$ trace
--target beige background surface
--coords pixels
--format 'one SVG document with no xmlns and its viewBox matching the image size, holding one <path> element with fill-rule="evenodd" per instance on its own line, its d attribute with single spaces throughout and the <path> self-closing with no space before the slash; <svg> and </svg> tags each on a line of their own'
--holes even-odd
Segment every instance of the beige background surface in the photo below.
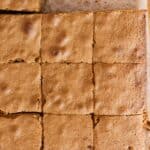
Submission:
<svg viewBox="0 0 150 150">
<path fill-rule="evenodd" d="M 44 6 L 44 11 L 49 12 L 62 12 L 79 11 L 88 11 L 107 10 L 125 9 L 146 9 L 147 5 L 147 0 L 46 0 L 46 2 Z"/>
</svg>

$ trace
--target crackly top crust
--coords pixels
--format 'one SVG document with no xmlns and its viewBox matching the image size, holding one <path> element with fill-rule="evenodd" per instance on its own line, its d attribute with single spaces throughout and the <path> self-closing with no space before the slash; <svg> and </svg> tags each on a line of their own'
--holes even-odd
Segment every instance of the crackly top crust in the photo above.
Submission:
<svg viewBox="0 0 150 150">
<path fill-rule="evenodd" d="M 93 13 L 68 13 L 60 14 L 62 13 L 58 14 L 49 14 L 43 15 L 42 28 L 42 46 L 41 44 L 42 50 L 42 58 L 43 62 L 86 62 L 91 63 L 92 61 L 92 57 L 93 27 Z"/>
<path fill-rule="evenodd" d="M 46 102 L 44 106 L 44 112 L 47 112 L 57 114 L 88 114 L 92 112 L 93 112 L 93 95 L 92 90 L 93 92 L 92 75 L 92 66 L 88 64 L 45 64 L 43 65 L 42 66 L 43 86 L 43 92 L 44 98 Z"/>
<path fill-rule="evenodd" d="M 143 128 L 143 117 L 142 115 L 139 115 L 135 116 L 102 116 L 96 119 L 100 121 L 99 122 L 95 128 L 94 130 L 95 144 L 94 142 L 95 148 L 95 150 L 102 150 L 106 149 L 115 150 L 130 150 L 134 149 L 139 150 L 145 150 L 145 132 Z"/>
<path fill-rule="evenodd" d="M 64 150 L 92 150 L 93 144 L 93 137 L 92 120 L 90 116 L 71 115 L 49 115 L 45 115 L 44 118 L 44 135 L 45 137 L 44 148 L 48 150 L 48 149 L 57 150 L 63 149 Z"/>
<path fill-rule="evenodd" d="M 137 114 L 142 114 L 145 107 L 144 108 L 146 101 L 146 69 L 145 65 L 141 64 L 107 64 L 99 63 L 94 66 L 95 76 L 95 113 L 101 115 L 118 115 L 122 114 L 126 115 Z"/>
<path fill-rule="evenodd" d="M 27 115 L 22 115 L 24 114 L 10 117 L 4 117 L 0 116 L 0 149 L 5 150 L 12 150 L 10 149 L 17 150 L 17 149 L 24 150 L 40 150 L 41 144 L 41 136 L 42 132 L 41 125 L 40 121 L 39 116 L 31 115 L 33 114 Z"/>
<path fill-rule="evenodd" d="M 29 62 L 35 62 L 38 57 L 39 57 L 41 32 L 41 15 L 0 15 L 0 61 L 1 63 L 5 63 L 10 61 L 19 60 L 23 60 Z"/>
<path fill-rule="evenodd" d="M 114 10 L 119 9 L 117 10 L 128 9 L 145 9 L 147 8 L 146 4 L 146 0 L 46 0 L 46 4 L 44 6 L 44 11 L 49 12 L 64 12 L 81 11 L 88 11 L 105 10 Z"/>
<path fill-rule="evenodd" d="M 21 112 L 37 112 L 41 111 L 41 97 L 40 80 L 41 76 L 40 71 L 40 65 L 36 64 L 27 64 L 20 63 L 16 64 L 8 64 L 0 65 L 0 110 L 6 112 L 12 113 Z"/>
<path fill-rule="evenodd" d="M 96 13 L 95 34 L 95 43 L 96 41 L 94 52 L 94 61 L 97 62 L 101 62 L 112 63 L 116 62 L 127 63 L 141 63 L 145 62 L 146 56 L 146 31 L 145 33 L 146 27 L 146 12 L 144 11 L 113 11 L 111 12 L 98 12 Z"/>
<path fill-rule="evenodd" d="M 0 0 L 0 9 L 4 10 L 8 10 L 21 11 L 40 11 L 41 5 L 41 0 Z"/>
</svg>

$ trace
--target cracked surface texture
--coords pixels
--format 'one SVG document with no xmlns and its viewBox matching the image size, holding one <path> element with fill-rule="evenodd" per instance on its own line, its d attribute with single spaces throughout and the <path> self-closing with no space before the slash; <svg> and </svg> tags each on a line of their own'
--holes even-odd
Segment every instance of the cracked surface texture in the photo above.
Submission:
<svg viewBox="0 0 150 150">
<path fill-rule="evenodd" d="M 145 26 L 146 20 L 146 12 L 144 11 L 114 11 L 110 12 L 100 12 L 96 13 L 95 32 L 95 42 L 96 42 L 94 50 L 94 62 L 98 62 L 113 63 L 117 62 L 126 63 L 141 63 L 145 62 L 146 56 L 146 24 Z"/>
<path fill-rule="evenodd" d="M 43 64 L 42 66 L 43 86 L 43 92 L 44 98 L 46 102 L 44 106 L 44 112 L 58 114 L 88 114 L 92 112 L 93 112 L 93 96 L 92 71 L 92 66 L 88 64 Z"/>
<path fill-rule="evenodd" d="M 0 9 L 5 10 L 25 11 L 40 11 L 41 5 L 41 3 L 42 5 L 41 0 L 0 0 Z"/>
<path fill-rule="evenodd" d="M 95 150 L 135 150 L 145 150 L 145 132 L 143 128 L 143 119 L 142 115 L 137 115 L 139 116 L 117 116 L 113 117 L 107 116 L 103 116 L 99 117 L 99 122 L 95 128 L 94 131 L 94 137 L 95 137 L 94 141 L 95 146 Z"/>
<path fill-rule="evenodd" d="M 143 112 L 145 112 L 147 75 L 146 74 L 146 42 L 145 23 L 146 11 L 129 10 L 129 11 L 88 12 L 40 14 L 12 15 L 0 15 L 0 116 L 0 150 L 44 150 L 136 150 L 148 150 L 150 143 L 150 134 L 143 129 L 144 123 Z M 59 10 L 72 11 L 78 8 L 79 10 L 106 9 L 130 8 L 137 9 L 137 2 L 145 2 L 145 0 L 70 0 L 48 0 L 52 7 L 51 11 L 61 11 Z M 1 3 L 10 5 L 7 9 L 19 7 L 19 0 L 14 0 L 15 5 L 11 4 L 12 0 L 7 0 L 3 2 L 0 1 L 0 7 Z M 23 0 L 22 5 L 28 5 L 28 0 Z M 24 11 L 29 11 L 25 7 Z M 96 16 L 96 24 L 94 18 Z M 149 130 L 149 122 L 147 125 Z M 93 30 L 95 27 L 95 34 Z"/>
<path fill-rule="evenodd" d="M 92 121 L 90 116 L 79 116 L 81 115 L 75 116 L 77 115 L 69 116 L 71 115 L 67 116 L 61 115 L 60 116 L 54 115 L 45 115 L 44 118 L 44 137 L 45 135 L 44 144 L 44 148 L 47 150 L 92 150 L 93 144 L 93 136 L 92 125 Z"/>
<path fill-rule="evenodd" d="M 125 115 L 138 114 L 142 114 L 145 107 L 146 97 L 146 70 L 145 65 L 141 64 L 103 64 L 99 63 L 99 64 L 94 65 L 95 75 L 95 113 L 101 115 L 121 115 L 121 114 Z"/>
<path fill-rule="evenodd" d="M 40 72 L 40 65 L 36 64 L 27 64 L 21 63 L 23 64 L 6 64 L 0 65 L 0 110 L 6 112 L 10 113 L 23 112 L 40 112 L 41 110 L 41 99 L 40 78 L 41 73 Z"/>
<path fill-rule="evenodd" d="M 1 52 L 0 59 L 0 63 L 6 63 L 10 61 L 19 60 L 23 60 L 27 62 L 35 62 L 36 58 L 38 58 L 40 54 L 39 55 L 40 48 L 41 28 L 41 15 L 5 15 L 1 14 L 0 17 L 0 54 Z"/>
<path fill-rule="evenodd" d="M 42 27 L 42 44 L 41 42 L 42 50 L 42 58 L 43 62 L 73 62 L 71 63 L 83 62 L 92 63 L 92 58 L 93 30 L 93 13 L 66 13 L 62 14 L 47 14 L 43 16 Z"/>
<path fill-rule="evenodd" d="M 93 11 L 102 10 L 112 10 L 133 9 L 146 9 L 147 7 L 147 5 L 146 0 L 46 0 L 46 4 L 44 6 L 44 11 L 49 12 L 64 12 L 81 11 Z"/>
<path fill-rule="evenodd" d="M 41 144 L 41 133 L 42 131 L 40 121 L 41 123 L 39 116 L 34 115 L 30 114 L 31 115 L 18 115 L 10 117 L 4 117 L 0 116 L 0 149 L 3 150 L 40 150 Z"/>
</svg>

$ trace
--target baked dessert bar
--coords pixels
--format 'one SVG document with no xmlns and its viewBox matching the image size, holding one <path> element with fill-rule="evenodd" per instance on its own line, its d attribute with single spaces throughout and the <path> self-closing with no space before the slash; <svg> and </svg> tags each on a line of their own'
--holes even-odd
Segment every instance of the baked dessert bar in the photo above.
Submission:
<svg viewBox="0 0 150 150">
<path fill-rule="evenodd" d="M 50 150 L 144 150 L 149 146 L 149 136 L 143 128 L 143 112 L 145 111 L 146 95 L 146 66 L 146 11 L 129 11 L 97 12 L 93 13 L 85 12 L 35 15 L 0 15 L 0 110 L 3 114 L 0 115 L 0 149 L 19 149 L 39 150 L 43 149 Z M 113 3 L 105 0 L 97 1 L 97 6 L 104 3 L 107 7 Z M 113 10 L 119 7 L 112 6 Z M 86 0 L 81 3 L 88 4 Z M 5 113 L 17 113 L 12 115 Z M 32 112 L 39 114 L 35 116 Z M 121 2 L 127 4 L 124 0 Z"/>
<path fill-rule="evenodd" d="M 95 79 L 95 113 L 101 115 L 121 115 L 142 114 L 144 110 L 146 101 L 146 68 L 144 64 L 109 64 L 99 63 L 94 65 Z"/>
<path fill-rule="evenodd" d="M 42 82 L 43 88 L 42 86 L 43 92 L 43 96 L 45 101 L 44 110 L 45 113 L 62 114 L 88 114 L 93 112 L 93 95 L 92 70 L 92 66 L 93 65 L 81 63 L 83 64 L 66 64 L 57 63 L 53 64 L 43 64 L 42 67 L 42 72 L 43 84 Z"/>
<path fill-rule="evenodd" d="M 145 131 L 143 127 L 143 119 L 142 115 L 138 115 L 136 116 L 97 116 L 97 118 L 96 118 L 99 122 L 96 126 L 94 130 L 94 142 L 95 150 L 135 150 L 145 150 Z"/>
<path fill-rule="evenodd" d="M 93 149 L 93 136 L 92 125 L 92 121 L 90 116 L 70 115 L 45 115 L 44 118 L 44 148 L 48 150 L 91 150 Z"/>
<path fill-rule="evenodd" d="M 97 12 L 96 14 L 95 29 L 95 45 L 93 57 L 94 57 L 94 62 L 115 63 L 142 63 L 145 61 L 146 57 L 146 12 L 144 11 L 134 11 L 130 10 L 132 11 L 121 11 L 101 12 Z"/>
<path fill-rule="evenodd" d="M 92 61 L 92 54 L 93 34 L 93 13 L 66 13 L 62 14 L 49 14 L 43 15 L 42 26 L 42 41 L 41 45 L 42 49 L 42 61 L 45 62 L 51 62 L 49 63 L 56 62 L 70 62 L 74 63 L 83 62 L 91 63 Z"/>
<path fill-rule="evenodd" d="M 2 10 L 6 10 L 11 11 L 9 10 L 14 11 L 40 11 L 42 3 L 43 0 L 0 0 L 0 9 Z"/>
<path fill-rule="evenodd" d="M 40 116 L 31 114 L 30 115 L 24 114 L 20 114 L 22 115 L 5 116 L 0 116 L 0 149 L 3 150 L 28 150 L 40 150 L 41 146 L 41 138 L 42 134 L 41 121 Z"/>
<path fill-rule="evenodd" d="M 40 52 L 39 53 L 40 49 L 41 29 L 41 15 L 8 15 L 0 14 L 0 59 L 0 63 L 6 63 L 12 61 L 16 61 L 35 62 L 39 58 Z"/>
<path fill-rule="evenodd" d="M 0 110 L 6 113 L 26 112 L 40 112 L 41 110 L 41 89 L 40 85 L 41 83 L 40 78 L 41 80 L 41 74 L 40 65 L 38 64 L 29 64 L 21 63 L 17 63 L 15 64 L 0 64 Z"/>
</svg>

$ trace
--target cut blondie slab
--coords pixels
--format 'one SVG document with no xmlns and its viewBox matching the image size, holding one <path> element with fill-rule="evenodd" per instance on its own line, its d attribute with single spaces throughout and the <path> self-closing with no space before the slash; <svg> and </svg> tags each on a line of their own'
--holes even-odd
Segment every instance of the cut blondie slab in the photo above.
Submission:
<svg viewBox="0 0 150 150">
<path fill-rule="evenodd" d="M 138 114 L 142 114 L 145 107 L 146 99 L 146 69 L 145 65 L 141 64 L 107 64 L 99 63 L 94 65 L 95 79 L 95 113 L 101 115 L 118 115 L 122 114 L 125 115 Z"/>
<path fill-rule="evenodd" d="M 9 10 L 16 11 L 40 11 L 41 7 L 41 0 L 0 0 L 0 9 L 2 10 L 6 10 L 11 11 Z"/>
<path fill-rule="evenodd" d="M 40 117 L 32 114 L 28 115 L 23 114 L 21 115 L 17 115 L 4 117 L 0 116 L 0 149 L 3 150 L 40 150 L 41 144 L 41 139 L 42 133 L 41 122 Z"/>
<path fill-rule="evenodd" d="M 67 116 L 61 115 L 45 115 L 44 118 L 44 148 L 47 150 L 92 150 L 93 148 L 93 135 L 92 120 L 90 116 L 82 115 L 84 116 L 76 115 L 65 115 Z"/>
<path fill-rule="evenodd" d="M 93 96 L 92 69 L 92 65 L 88 64 L 61 64 L 57 63 L 55 64 L 43 64 L 42 66 L 43 88 L 42 86 L 43 91 L 43 95 L 46 102 L 44 106 L 44 111 L 45 113 L 64 114 L 88 114 L 93 112 Z"/>
<path fill-rule="evenodd" d="M 65 13 L 63 14 L 47 14 L 43 16 L 42 27 L 42 58 L 43 62 L 70 62 L 74 63 L 79 62 L 84 62 L 91 63 L 92 61 L 92 54 L 93 34 L 93 13 Z"/>
<path fill-rule="evenodd" d="M 141 63 L 145 62 L 146 56 L 146 12 L 144 11 L 134 11 L 130 10 L 132 11 L 122 11 L 102 12 L 98 12 L 96 13 L 95 34 L 95 45 L 93 57 L 95 62 L 114 63 L 114 62 L 125 63 Z"/>
<path fill-rule="evenodd" d="M 40 55 L 40 49 L 41 29 L 41 15 L 2 15 L 4 14 L 0 15 L 0 55 L 0 63 L 6 63 L 10 61 L 18 61 L 35 62 L 36 60 Z"/>
<path fill-rule="evenodd" d="M 41 110 L 41 90 L 40 85 L 41 87 L 41 80 L 40 82 L 41 76 L 40 78 L 41 74 L 40 65 L 36 64 L 29 64 L 20 63 L 16 64 L 1 64 L 0 67 L 0 110 L 5 112 L 7 113 L 26 112 L 40 112 Z"/>
<path fill-rule="evenodd" d="M 118 10 L 125 9 L 147 9 L 147 0 L 46 0 L 46 2 L 44 6 L 44 11 L 49 12 L 64 12 L 81 11 L 89 11 L 106 10 L 113 10 L 120 9 Z"/>
<path fill-rule="evenodd" d="M 95 150 L 135 150 L 145 150 L 145 131 L 143 128 L 143 119 L 142 115 L 138 115 L 136 116 L 103 116 L 96 118 L 100 121 L 99 122 L 95 128 L 94 131 L 94 138 L 95 136 L 94 142 L 95 140 L 94 144 Z"/>
</svg>

